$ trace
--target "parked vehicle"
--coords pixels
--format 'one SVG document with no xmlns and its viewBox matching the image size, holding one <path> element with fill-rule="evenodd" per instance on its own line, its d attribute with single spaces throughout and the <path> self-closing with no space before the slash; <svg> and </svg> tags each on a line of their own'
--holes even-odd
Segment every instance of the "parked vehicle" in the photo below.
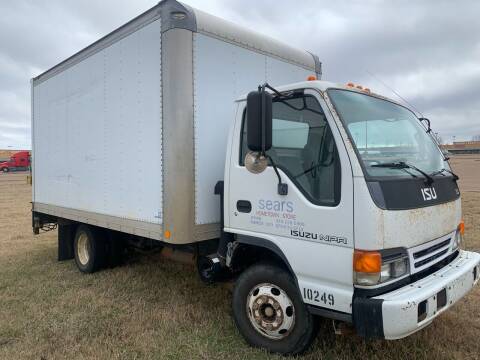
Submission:
<svg viewBox="0 0 480 360">
<path fill-rule="evenodd" d="M 200 278 L 207 283 L 235 279 L 232 304 L 235 323 L 249 344 L 284 354 L 295 354 L 306 350 L 314 338 L 317 315 L 353 325 L 360 336 L 399 339 L 420 330 L 464 296 L 479 281 L 480 255 L 460 248 L 464 231 L 457 180 L 426 126 L 408 108 L 354 84 L 340 85 L 320 80 L 321 68 L 317 57 L 171 0 L 165 1 L 32 80 L 33 178 L 33 232 L 58 227 L 59 261 L 74 258 L 79 270 L 87 274 L 116 263 L 125 247 L 162 248 L 171 255 L 184 251 L 195 257 Z"/>
<path fill-rule="evenodd" d="M 30 165 L 30 151 L 20 151 L 15 153 L 11 156 L 9 160 L 0 163 L 0 172 L 20 171 L 24 171 L 29 169 Z"/>
</svg>

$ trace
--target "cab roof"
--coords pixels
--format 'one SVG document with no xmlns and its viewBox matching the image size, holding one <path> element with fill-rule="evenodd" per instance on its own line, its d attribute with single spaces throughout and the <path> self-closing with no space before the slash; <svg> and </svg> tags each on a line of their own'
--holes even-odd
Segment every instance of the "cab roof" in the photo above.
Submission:
<svg viewBox="0 0 480 360">
<path fill-rule="evenodd" d="M 272 86 L 280 92 L 284 92 L 297 89 L 315 89 L 324 92 L 329 89 L 341 89 L 356 92 L 362 94 L 373 96 L 377 98 L 389 101 L 404 107 L 406 107 L 405 105 L 379 94 L 371 92 L 370 90 L 366 91 L 362 88 L 363 89 L 357 88 L 353 83 L 345 84 L 341 84 L 328 81 L 320 80 L 308 80 L 281 86 Z M 238 98 L 237 98 L 236 102 L 246 101 L 247 95 L 249 94 L 244 94 Z M 252 91 L 256 89 L 253 87 Z"/>
</svg>

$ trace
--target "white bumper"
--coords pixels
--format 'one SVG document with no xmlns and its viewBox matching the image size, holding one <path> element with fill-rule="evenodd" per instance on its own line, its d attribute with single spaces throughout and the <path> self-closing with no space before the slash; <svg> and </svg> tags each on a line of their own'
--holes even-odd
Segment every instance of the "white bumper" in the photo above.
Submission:
<svg viewBox="0 0 480 360">
<path fill-rule="evenodd" d="M 430 324 L 432 320 L 455 303 L 471 290 L 474 285 L 478 282 L 480 269 L 480 254 L 472 252 L 460 251 L 459 256 L 448 265 L 434 273 L 416 282 L 391 292 L 372 298 L 382 301 L 382 311 L 383 331 L 385 339 L 398 339 L 409 335 Z M 423 315 L 419 318 L 419 306 Z M 421 309 L 426 308 L 426 315 Z M 446 292 L 446 300 L 444 297 L 444 288 Z M 475 270 L 477 275 L 474 279 Z"/>
</svg>

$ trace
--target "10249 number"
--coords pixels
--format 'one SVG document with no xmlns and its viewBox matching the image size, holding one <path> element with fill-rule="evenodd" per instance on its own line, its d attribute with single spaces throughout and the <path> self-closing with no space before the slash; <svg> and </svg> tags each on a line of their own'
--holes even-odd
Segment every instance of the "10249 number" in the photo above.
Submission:
<svg viewBox="0 0 480 360">
<path fill-rule="evenodd" d="M 316 290 L 309 289 L 307 288 L 303 288 L 303 295 L 304 299 L 315 302 L 322 303 L 326 305 L 334 306 L 335 302 L 334 295 L 323 292 L 323 293 Z"/>
</svg>

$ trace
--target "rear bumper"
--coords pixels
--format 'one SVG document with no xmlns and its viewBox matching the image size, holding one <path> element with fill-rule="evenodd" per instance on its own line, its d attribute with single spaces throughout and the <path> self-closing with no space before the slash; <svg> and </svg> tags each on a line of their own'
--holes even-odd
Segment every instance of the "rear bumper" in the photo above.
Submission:
<svg viewBox="0 0 480 360">
<path fill-rule="evenodd" d="M 449 308 L 471 290 L 478 282 L 480 275 L 480 254 L 472 252 L 460 251 L 458 257 L 449 264 L 432 274 L 420 280 L 388 293 L 371 298 L 358 298 L 354 299 L 353 317 L 355 326 L 359 334 L 368 337 L 381 337 L 387 339 L 397 339 L 405 337 L 421 329 L 429 324 L 441 313 Z"/>
</svg>

